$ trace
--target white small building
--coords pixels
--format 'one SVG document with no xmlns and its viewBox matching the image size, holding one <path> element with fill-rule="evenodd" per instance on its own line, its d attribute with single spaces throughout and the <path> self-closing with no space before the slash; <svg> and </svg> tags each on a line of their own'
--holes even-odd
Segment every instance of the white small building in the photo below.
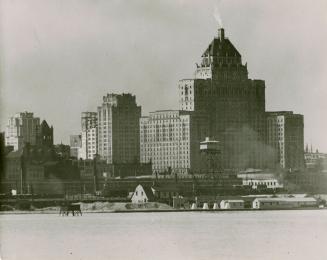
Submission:
<svg viewBox="0 0 327 260">
<path fill-rule="evenodd" d="M 283 184 L 279 182 L 279 181 L 273 173 L 265 173 L 258 170 L 246 170 L 248 171 L 240 172 L 237 176 L 237 177 L 242 179 L 242 185 L 245 186 L 249 186 L 253 189 L 257 189 L 259 185 L 260 186 L 265 187 L 269 189 L 274 189 L 283 188 Z"/>
<path fill-rule="evenodd" d="M 223 209 L 243 209 L 244 207 L 244 201 L 242 200 L 222 200 L 220 203 L 220 208 Z"/>
<path fill-rule="evenodd" d="M 264 186 L 268 188 L 268 189 L 272 189 L 283 188 L 283 185 L 279 183 L 277 179 L 246 179 L 242 181 L 243 186 L 249 186 L 253 189 L 257 189 L 259 185 L 260 186 Z"/>
<path fill-rule="evenodd" d="M 138 185 L 135 190 L 133 194 L 131 199 L 132 203 L 138 204 L 141 203 L 146 203 L 153 200 L 154 194 L 153 196 L 153 192 L 151 188 L 146 188 L 141 185 Z"/>
<path fill-rule="evenodd" d="M 306 198 L 294 197 L 288 198 L 256 198 L 253 202 L 252 207 L 255 209 L 274 209 L 291 208 L 312 207 L 313 207 L 317 206 L 317 202 L 315 198 L 311 198 L 305 197 Z"/>
</svg>

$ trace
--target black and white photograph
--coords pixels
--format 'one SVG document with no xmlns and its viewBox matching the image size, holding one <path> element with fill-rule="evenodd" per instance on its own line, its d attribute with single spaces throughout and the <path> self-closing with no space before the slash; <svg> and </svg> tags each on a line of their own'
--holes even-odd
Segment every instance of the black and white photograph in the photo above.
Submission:
<svg viewBox="0 0 327 260">
<path fill-rule="evenodd" d="M 0 260 L 108 260 L 208 260 L 215 259 L 238 260 L 323 260 L 327 257 L 327 163 L 327 0 L 284 0 L 0 0 Z"/>
</svg>

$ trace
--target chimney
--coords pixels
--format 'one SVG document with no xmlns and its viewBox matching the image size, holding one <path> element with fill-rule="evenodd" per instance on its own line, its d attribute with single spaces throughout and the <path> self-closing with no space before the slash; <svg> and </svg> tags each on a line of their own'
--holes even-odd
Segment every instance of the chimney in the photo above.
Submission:
<svg viewBox="0 0 327 260">
<path fill-rule="evenodd" d="M 223 41 L 225 37 L 224 33 L 224 29 L 223 28 L 219 28 L 218 31 L 218 38 L 222 41 Z"/>
</svg>

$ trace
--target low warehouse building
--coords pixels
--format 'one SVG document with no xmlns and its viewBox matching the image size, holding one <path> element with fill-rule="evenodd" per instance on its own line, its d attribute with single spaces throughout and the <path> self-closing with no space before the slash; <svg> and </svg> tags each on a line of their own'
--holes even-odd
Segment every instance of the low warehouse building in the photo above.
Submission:
<svg viewBox="0 0 327 260">
<path fill-rule="evenodd" d="M 220 208 L 223 209 L 244 209 L 244 201 L 242 200 L 222 200 L 220 203 Z"/>
<path fill-rule="evenodd" d="M 303 198 L 293 197 L 291 198 L 257 198 L 254 200 L 252 205 L 254 209 L 273 209 L 292 208 L 313 207 L 317 206 L 317 200 L 313 198 Z"/>
</svg>

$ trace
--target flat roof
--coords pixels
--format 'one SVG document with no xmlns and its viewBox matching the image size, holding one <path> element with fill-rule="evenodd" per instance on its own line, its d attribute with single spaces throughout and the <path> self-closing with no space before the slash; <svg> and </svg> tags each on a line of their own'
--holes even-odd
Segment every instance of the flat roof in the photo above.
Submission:
<svg viewBox="0 0 327 260">
<path fill-rule="evenodd" d="M 280 198 L 256 198 L 257 200 L 267 202 L 272 201 L 270 202 L 279 201 L 284 201 L 295 202 L 299 202 L 312 201 L 310 202 L 316 201 L 316 199 L 311 197 L 299 198 L 300 197 L 287 198 L 283 197 L 285 198 L 278 197 Z"/>
<path fill-rule="evenodd" d="M 244 202 L 244 200 L 221 200 L 222 203 L 223 201 L 226 202 Z"/>
</svg>

